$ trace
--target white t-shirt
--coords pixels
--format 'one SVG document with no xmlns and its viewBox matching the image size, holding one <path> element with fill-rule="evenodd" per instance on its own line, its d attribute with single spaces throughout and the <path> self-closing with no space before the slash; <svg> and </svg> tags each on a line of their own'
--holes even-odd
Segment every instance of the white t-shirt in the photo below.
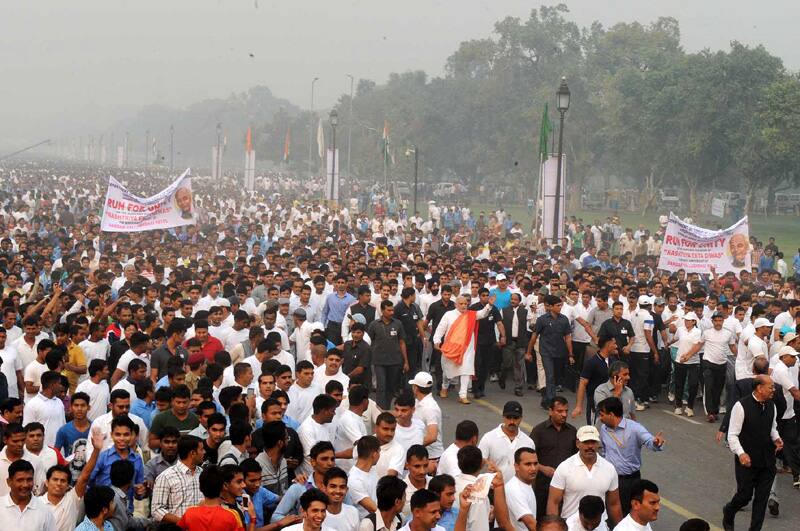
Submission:
<svg viewBox="0 0 800 531">
<path fill-rule="evenodd" d="M 107 360 L 110 349 L 110 345 L 106 339 L 102 339 L 97 342 L 93 342 L 87 339 L 81 342 L 79 345 L 83 350 L 85 355 L 88 367 L 92 360 L 97 359 Z"/>
<path fill-rule="evenodd" d="M 467 521 L 467 529 L 470 531 L 489 531 L 489 520 L 490 506 L 488 498 L 480 500 L 477 500 L 470 505 Z M 474 484 L 477 480 L 476 476 L 458 473 L 455 477 L 455 487 L 456 495 L 454 507 L 459 507 L 460 494 L 466 486 Z"/>
<path fill-rule="evenodd" d="M 517 449 L 525 447 L 531 448 L 535 450 L 535 444 L 529 436 L 519 431 L 516 436 L 512 441 L 502 430 L 502 425 L 484 434 L 480 441 L 478 446 L 482 453 L 484 459 L 491 459 L 501 471 L 504 478 L 510 478 L 515 475 L 514 466 L 514 454 Z"/>
<path fill-rule="evenodd" d="M 443 474 L 447 474 L 454 477 L 461 473 L 457 461 L 457 454 L 460 448 L 453 443 L 445 449 L 440 458 L 437 469 L 437 475 Z"/>
<path fill-rule="evenodd" d="M 652 531 L 652 527 L 648 524 L 642 525 L 635 521 L 629 513 L 614 529 L 614 531 Z"/>
<path fill-rule="evenodd" d="M 94 383 L 90 378 L 78 384 L 76 388 L 76 392 L 84 392 L 88 394 L 90 398 L 90 407 L 87 416 L 92 422 L 107 412 L 107 408 L 110 398 L 110 392 L 107 381 L 103 380 L 99 383 Z"/>
<path fill-rule="evenodd" d="M 754 359 L 759 356 L 769 357 L 768 344 L 754 333 L 747 339 L 747 344 L 745 348 L 739 350 L 735 366 L 736 376 L 736 380 L 753 376 L 752 368 Z M 742 337 L 745 337 L 743 332 Z"/>
<path fill-rule="evenodd" d="M 314 473 L 310 463 L 310 453 L 311 449 L 317 442 L 324 441 L 333 442 L 333 438 L 330 424 L 320 424 L 310 416 L 304 419 L 297 431 L 305 456 L 302 473 L 309 474 Z"/>
<path fill-rule="evenodd" d="M 139 359 L 145 362 L 146 366 L 147 374 L 150 374 L 150 358 L 149 354 L 138 355 L 129 349 L 121 356 L 119 360 L 116 368 L 120 370 L 124 373 L 123 377 L 127 377 L 128 373 L 128 367 L 130 363 L 133 359 Z"/>
<path fill-rule="evenodd" d="M 724 328 L 718 330 L 711 328 L 704 331 L 702 335 L 704 342 L 704 360 L 717 365 L 727 364 L 727 357 L 732 354 L 730 346 L 736 343 L 735 337 L 730 331 Z"/>
<path fill-rule="evenodd" d="M 373 502 L 377 503 L 376 489 L 378 478 L 374 468 L 368 473 L 354 466 L 350 471 L 348 477 L 348 491 L 351 499 L 356 506 L 360 518 L 366 518 L 369 513 L 359 502 L 366 498 L 370 498 Z"/>
<path fill-rule="evenodd" d="M 0 369 L 6 377 L 8 385 L 8 396 L 14 398 L 20 398 L 17 383 L 17 378 L 16 371 L 22 371 L 24 368 L 19 358 L 15 349 L 7 343 L 5 348 L 0 351 L 0 358 L 2 358 L 2 365 Z"/>
<path fill-rule="evenodd" d="M 387 475 L 388 470 L 394 470 L 400 475 L 404 471 L 406 456 L 401 445 L 393 440 L 388 443 L 380 446 L 380 458 L 373 470 L 379 478 Z M 357 452 L 354 450 L 354 458 L 357 457 Z"/>
<path fill-rule="evenodd" d="M 603 457 L 597 455 L 597 459 L 590 471 L 580 458 L 580 454 L 574 454 L 559 465 L 556 469 L 551 482 L 551 486 L 563 490 L 563 502 L 561 514 L 562 518 L 568 518 L 578 512 L 580 500 L 587 495 L 593 495 L 598 496 L 605 501 L 607 492 L 618 490 L 618 475 L 613 465 Z M 603 520 L 607 517 L 604 511 Z"/>
<path fill-rule="evenodd" d="M 302 388 L 295 382 L 288 389 L 288 395 L 290 402 L 287 408 L 286 414 L 300 423 L 311 414 L 314 398 L 324 392 L 313 382 L 308 388 Z"/>
<path fill-rule="evenodd" d="M 682 327 L 677 329 L 676 336 L 678 340 L 678 350 L 676 362 L 685 354 L 691 350 L 695 345 L 701 341 L 702 337 L 702 333 L 699 327 L 695 326 L 691 331 Z M 699 351 L 698 351 L 687 360 L 681 363 L 686 364 L 700 364 Z"/>
<path fill-rule="evenodd" d="M 580 514 L 577 512 L 570 517 L 566 521 L 568 531 L 589 531 L 584 528 L 580 520 Z M 609 531 L 607 525 L 605 521 L 601 521 L 599 525 L 592 531 Z"/>
<path fill-rule="evenodd" d="M 338 514 L 332 514 L 329 509 L 322 525 L 322 531 L 357 531 L 360 522 L 359 511 L 354 507 L 343 503 L 341 510 Z"/>
<path fill-rule="evenodd" d="M 40 422 L 45 428 L 44 441 L 45 446 L 54 446 L 58 430 L 66 423 L 63 402 L 56 397 L 48 398 L 38 392 L 32 399 L 26 402 L 23 412 L 23 424 L 26 425 L 32 422 Z"/>
<path fill-rule="evenodd" d="M 630 320 L 634 333 L 631 348 L 632 352 L 646 353 L 651 351 L 646 339 L 645 331 L 652 331 L 654 324 L 653 316 L 649 311 L 639 308 L 631 314 Z"/>
<path fill-rule="evenodd" d="M 49 370 L 46 364 L 38 362 L 38 360 L 34 360 L 25 367 L 24 374 L 24 382 L 33 382 L 33 385 L 41 389 L 41 375 Z M 32 394 L 27 392 L 27 389 L 25 392 L 25 401 L 26 403 L 33 399 L 38 392 Z"/>
<path fill-rule="evenodd" d="M 426 447 L 428 451 L 429 457 L 433 459 L 441 456 L 444 449 L 442 441 L 443 419 L 441 408 L 435 400 L 431 393 L 416 402 L 414 417 L 420 419 L 427 430 L 428 426 L 434 425 L 438 426 L 437 440 Z"/>
<path fill-rule="evenodd" d="M 425 425 L 419 419 L 412 417 L 411 424 L 407 427 L 402 427 L 398 421 L 395 432 L 394 441 L 401 445 L 405 454 L 412 445 L 421 445 L 424 439 Z"/>
<path fill-rule="evenodd" d="M 354 447 L 357 441 L 362 437 L 367 435 L 367 430 L 361 417 L 348 409 L 338 416 L 335 422 L 334 449 L 338 452 Z M 338 466 L 347 472 L 353 467 L 353 459 L 336 459 L 337 466 Z"/>
<path fill-rule="evenodd" d="M 791 368 L 786 366 L 780 359 L 774 366 L 771 376 L 774 383 L 781 385 L 787 406 L 783 418 L 783 420 L 795 418 L 794 405 L 794 398 L 788 390 L 798 387 L 798 368 L 797 364 Z"/>
<path fill-rule="evenodd" d="M 46 494 L 38 497 L 43 503 L 47 507 L 51 510 L 55 518 L 57 530 L 71 530 L 75 528 L 77 524 L 79 516 L 83 513 L 83 506 L 82 499 L 77 496 L 74 488 L 67 491 L 61 500 L 55 506 L 48 500 Z"/>
<path fill-rule="evenodd" d="M 515 476 L 505 484 L 505 492 L 509 515 L 515 527 L 519 531 L 528 531 L 528 528 L 521 520 L 524 516 L 529 515 L 535 519 L 537 510 L 536 500 L 532 485 L 527 484 L 521 481 Z"/>
</svg>

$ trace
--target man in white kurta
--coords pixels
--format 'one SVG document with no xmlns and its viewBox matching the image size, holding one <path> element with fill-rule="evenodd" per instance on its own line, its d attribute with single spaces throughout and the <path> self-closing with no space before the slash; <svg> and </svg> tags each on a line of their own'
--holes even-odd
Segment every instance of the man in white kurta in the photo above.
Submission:
<svg viewBox="0 0 800 531">
<path fill-rule="evenodd" d="M 458 378 L 460 383 L 459 388 L 459 402 L 466 404 L 470 403 L 467 397 L 467 393 L 470 379 L 475 373 L 474 367 L 475 357 L 475 334 L 473 334 L 465 351 L 460 365 L 442 355 L 442 367 L 443 371 L 442 386 L 442 396 L 446 396 L 451 380 Z M 456 300 L 456 308 L 444 314 L 434 334 L 433 342 L 440 350 L 450 328 L 461 315 L 468 311 L 469 301 L 465 296 L 459 296 Z M 490 296 L 489 303 L 483 309 L 476 312 L 476 320 L 484 319 L 492 310 L 495 298 Z"/>
</svg>

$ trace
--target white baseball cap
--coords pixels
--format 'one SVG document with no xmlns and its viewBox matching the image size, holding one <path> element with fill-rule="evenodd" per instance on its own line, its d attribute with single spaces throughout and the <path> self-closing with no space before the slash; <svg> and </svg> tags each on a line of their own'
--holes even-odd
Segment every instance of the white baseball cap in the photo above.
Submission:
<svg viewBox="0 0 800 531">
<path fill-rule="evenodd" d="M 767 319 L 762 317 L 763 318 L 757 318 L 754 323 L 754 328 L 759 329 L 757 328 L 764 327 L 773 327 L 773 323 L 771 322 Z"/>
<path fill-rule="evenodd" d="M 789 346 L 783 346 L 779 351 L 779 356 L 790 355 L 794 357 L 796 357 L 800 356 L 800 352 L 799 354 L 793 347 Z"/>
<path fill-rule="evenodd" d="M 652 305 L 652 300 L 649 296 L 645 295 L 641 295 L 638 299 L 638 305 L 642 306 L 643 305 Z"/>
<path fill-rule="evenodd" d="M 595 441 L 600 442 L 600 435 L 598 429 L 594 426 L 589 425 L 581 427 L 577 431 L 577 440 L 581 442 L 591 441 Z"/>
<path fill-rule="evenodd" d="M 413 379 L 408 381 L 408 385 L 415 385 L 422 388 L 427 388 L 433 386 L 433 379 L 430 373 L 426 372 L 418 372 Z"/>
<path fill-rule="evenodd" d="M 501 274 L 497 274 L 495 278 L 498 281 L 503 280 L 507 280 L 507 278 L 505 274 L 503 273 L 499 273 Z"/>
</svg>

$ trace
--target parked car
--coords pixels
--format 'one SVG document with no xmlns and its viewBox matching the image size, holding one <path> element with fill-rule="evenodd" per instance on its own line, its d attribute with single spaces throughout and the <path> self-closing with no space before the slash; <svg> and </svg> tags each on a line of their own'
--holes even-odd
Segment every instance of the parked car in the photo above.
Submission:
<svg viewBox="0 0 800 531">
<path fill-rule="evenodd" d="M 775 208 L 776 214 L 793 214 L 800 203 L 800 194 L 775 193 Z"/>
<path fill-rule="evenodd" d="M 662 207 L 669 208 L 675 208 L 679 207 L 681 202 L 679 192 L 677 188 L 665 188 L 659 191 L 659 200 Z"/>
<path fill-rule="evenodd" d="M 605 208 L 606 204 L 606 193 L 603 191 L 585 191 L 582 198 L 583 204 L 583 208 L 591 210 L 597 209 L 601 209 Z"/>
</svg>

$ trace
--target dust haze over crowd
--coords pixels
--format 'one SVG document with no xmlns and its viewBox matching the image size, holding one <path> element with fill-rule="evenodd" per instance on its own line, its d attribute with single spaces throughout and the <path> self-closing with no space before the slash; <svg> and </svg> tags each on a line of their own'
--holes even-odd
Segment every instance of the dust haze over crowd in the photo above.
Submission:
<svg viewBox="0 0 800 531">
<path fill-rule="evenodd" d="M 268 86 L 275 95 L 307 109 L 310 80 L 317 76 L 317 107 L 328 107 L 349 88 L 346 74 L 383 83 L 391 72 L 423 70 L 433 77 L 442 73 L 446 58 L 465 40 L 489 35 L 495 22 L 509 15 L 524 18 L 540 3 L 517 0 L 492 1 L 418 0 L 395 2 L 305 0 L 294 2 L 247 0 L 226 1 L 198 0 L 145 1 L 93 0 L 66 3 L 55 0 L 40 0 L 33 2 L 5 2 L 0 9 L 0 57 L 4 80 L 0 85 L 0 146 L 6 151 L 40 139 L 60 135 L 95 133 L 151 104 L 181 108 L 204 99 L 221 97 L 259 85 Z M 734 39 L 747 44 L 761 43 L 794 70 L 800 63 L 793 22 L 800 13 L 800 4 L 790 0 L 773 0 L 768 7 L 743 0 L 690 1 L 582 0 L 568 2 L 570 18 L 583 28 L 598 20 L 607 26 L 637 20 L 647 24 L 660 16 L 674 16 L 681 25 L 682 41 L 687 50 L 724 49 Z"/>
</svg>

